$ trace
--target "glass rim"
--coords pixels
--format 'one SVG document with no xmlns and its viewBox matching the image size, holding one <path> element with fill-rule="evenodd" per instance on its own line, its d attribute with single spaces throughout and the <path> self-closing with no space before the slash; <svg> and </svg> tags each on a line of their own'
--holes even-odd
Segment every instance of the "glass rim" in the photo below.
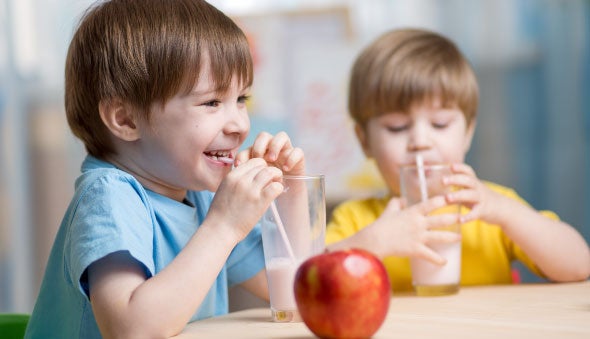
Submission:
<svg viewBox="0 0 590 339">
<path fill-rule="evenodd" d="M 425 169 L 434 170 L 443 169 L 447 169 L 451 167 L 451 163 L 439 163 L 437 164 L 424 164 L 423 167 Z M 413 163 L 411 164 L 407 164 L 399 166 L 401 170 L 409 170 L 416 169 L 418 168 L 417 164 Z"/>
<path fill-rule="evenodd" d="M 308 175 L 283 175 L 282 177 L 286 179 L 324 179 L 325 175 L 321 174 L 310 174 Z"/>
</svg>

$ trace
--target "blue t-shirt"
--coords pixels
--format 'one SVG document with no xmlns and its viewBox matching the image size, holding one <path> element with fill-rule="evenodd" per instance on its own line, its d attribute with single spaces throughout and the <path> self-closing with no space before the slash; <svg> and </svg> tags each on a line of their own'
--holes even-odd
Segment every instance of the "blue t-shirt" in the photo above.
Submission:
<svg viewBox="0 0 590 339">
<path fill-rule="evenodd" d="M 88 156 L 82 165 L 82 174 L 76 181 L 74 196 L 66 212 L 52 248 L 40 292 L 28 325 L 26 338 L 101 338 L 89 300 L 88 284 L 86 271 L 90 264 L 114 252 L 124 251 L 143 265 L 148 278 L 157 274 L 167 266 L 183 248 L 204 220 L 213 198 L 213 192 L 188 192 L 185 204 L 145 189 L 134 177 L 110 164 Z M 234 248 L 203 302 L 191 319 L 195 320 L 228 313 L 228 286 L 240 283 L 252 277 L 265 267 L 260 230 L 258 224 L 249 235 Z"/>
</svg>

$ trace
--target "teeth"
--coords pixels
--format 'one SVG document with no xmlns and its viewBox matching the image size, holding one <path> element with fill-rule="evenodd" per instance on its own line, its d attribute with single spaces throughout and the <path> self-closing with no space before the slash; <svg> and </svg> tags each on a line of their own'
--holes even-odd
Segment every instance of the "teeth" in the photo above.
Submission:
<svg viewBox="0 0 590 339">
<path fill-rule="evenodd" d="M 218 158 L 225 158 L 229 157 L 230 153 L 231 152 L 225 151 L 210 151 L 212 152 L 207 152 L 210 157 L 215 160 L 218 160 Z"/>
</svg>

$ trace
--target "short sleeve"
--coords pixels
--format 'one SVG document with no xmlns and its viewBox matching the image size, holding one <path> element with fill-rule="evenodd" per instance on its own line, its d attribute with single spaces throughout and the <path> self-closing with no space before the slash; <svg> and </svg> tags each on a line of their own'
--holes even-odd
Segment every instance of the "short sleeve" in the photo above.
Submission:
<svg viewBox="0 0 590 339">
<path fill-rule="evenodd" d="M 155 270 L 153 259 L 153 228 L 149 210 L 147 206 L 145 192 L 137 182 L 125 176 L 114 174 L 107 176 L 95 177 L 88 179 L 83 183 L 78 195 L 77 204 L 68 221 L 70 230 L 65 246 L 65 255 L 66 271 L 72 284 L 79 283 L 80 290 L 88 296 L 88 289 L 83 275 L 90 264 L 114 252 L 125 251 L 144 266 L 147 275 L 152 276 Z"/>
<path fill-rule="evenodd" d="M 258 223 L 243 241 L 238 243 L 231 253 L 227 261 L 228 284 L 231 286 L 241 283 L 251 278 L 263 269 L 264 269 L 264 257 L 260 225 Z"/>
<path fill-rule="evenodd" d="M 325 240 L 327 245 L 337 242 L 346 238 L 352 235 L 357 232 L 357 228 L 354 222 L 354 216 L 351 207 L 351 203 L 344 203 L 335 208 L 326 229 L 326 238 Z"/>
<path fill-rule="evenodd" d="M 326 229 L 326 244 L 328 245 L 340 241 L 353 235 L 373 222 L 383 213 L 384 207 L 389 198 L 370 198 L 362 200 L 351 200 L 344 202 L 335 208 Z"/>
</svg>

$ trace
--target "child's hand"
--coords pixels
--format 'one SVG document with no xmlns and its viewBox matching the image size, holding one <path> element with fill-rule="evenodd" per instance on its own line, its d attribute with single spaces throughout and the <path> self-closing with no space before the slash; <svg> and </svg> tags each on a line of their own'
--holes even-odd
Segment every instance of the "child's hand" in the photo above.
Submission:
<svg viewBox="0 0 590 339">
<path fill-rule="evenodd" d="M 460 241 L 460 235 L 452 232 L 435 230 L 435 228 L 447 226 L 458 223 L 456 214 L 447 214 L 427 215 L 431 212 L 447 205 L 444 197 L 439 196 L 401 210 L 400 198 L 392 198 L 379 218 L 365 229 L 374 234 L 369 237 L 375 240 L 373 250 L 379 251 L 381 256 L 419 257 L 440 265 L 445 264 L 446 260 L 427 245 L 433 243 L 450 243 Z"/>
<path fill-rule="evenodd" d="M 305 163 L 303 151 L 299 148 L 292 146 L 289 136 L 284 132 L 280 132 L 274 136 L 266 132 L 262 132 L 257 137 L 251 147 L 239 153 L 236 157 L 235 166 L 238 166 L 249 159 L 256 158 L 262 158 L 269 164 L 282 170 L 284 174 L 293 175 L 305 175 Z"/>
<path fill-rule="evenodd" d="M 211 220 L 219 227 L 228 226 L 228 232 L 235 232 L 237 241 L 243 239 L 262 216 L 270 204 L 283 190 L 283 186 L 280 182 L 283 173 L 277 168 L 269 165 L 263 159 L 258 158 L 248 160 L 232 170 L 221 183 L 216 193 L 208 213 L 207 218 Z"/>
<path fill-rule="evenodd" d="M 459 187 L 460 189 L 447 194 L 446 197 L 448 203 L 457 203 L 465 206 L 471 209 L 469 213 L 461 216 L 460 221 L 463 223 L 478 219 L 497 224 L 501 224 L 500 218 L 503 214 L 501 211 L 502 202 L 505 201 L 505 197 L 493 191 L 477 178 L 476 174 L 472 167 L 466 164 L 460 163 L 451 165 L 451 169 L 454 174 L 450 176 L 443 178 L 443 183 L 448 186 L 450 185 Z"/>
<path fill-rule="evenodd" d="M 222 182 L 216 192 L 215 197 L 208 214 L 208 218 L 213 218 L 216 224 L 228 226 L 231 232 L 237 232 L 237 239 L 244 238 L 262 216 L 272 201 L 284 190 L 280 182 L 283 174 L 300 175 L 305 174 L 304 156 L 301 149 L 293 147 L 286 133 L 281 132 L 274 136 L 262 131 L 257 137 L 251 147 L 237 154 L 234 163 L 234 168 Z"/>
</svg>

